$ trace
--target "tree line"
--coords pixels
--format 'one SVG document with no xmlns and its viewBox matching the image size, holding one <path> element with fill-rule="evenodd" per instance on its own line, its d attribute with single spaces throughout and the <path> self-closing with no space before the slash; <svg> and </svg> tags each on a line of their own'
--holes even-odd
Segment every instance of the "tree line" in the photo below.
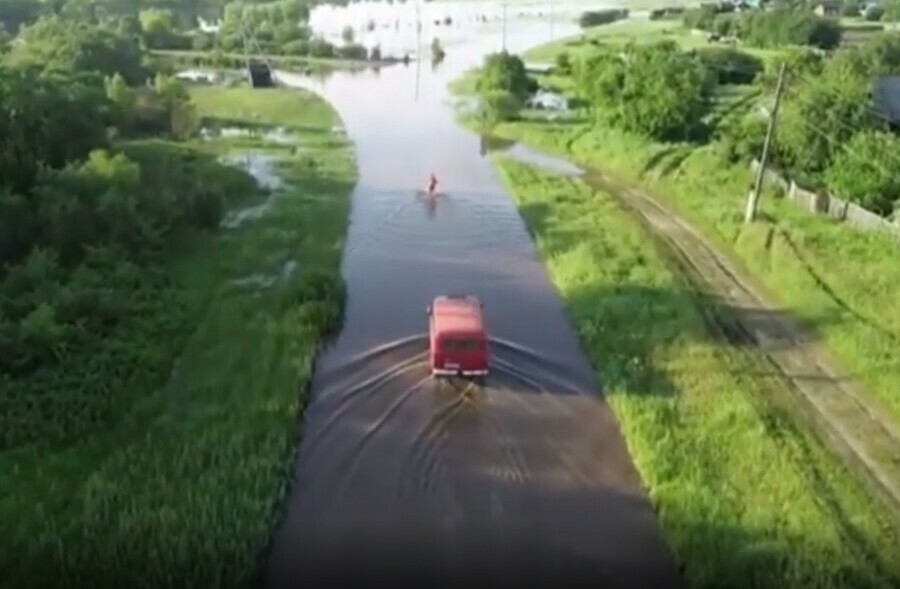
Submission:
<svg viewBox="0 0 900 589">
<path fill-rule="evenodd" d="M 380 59 L 380 55 L 372 55 L 363 47 L 351 41 L 337 46 L 313 34 L 306 24 L 311 7 L 321 2 L 317 0 L 269 0 L 265 1 L 243 0 L 196 0 L 183 2 L 172 0 L 137 0 L 125 1 L 99 0 L 65 0 L 54 3 L 46 0 L 5 0 L 6 4 L 0 4 L 0 46 L 27 27 L 49 17 L 58 17 L 68 22 L 110 25 L 137 37 L 143 48 L 151 50 L 200 51 L 223 54 L 244 52 L 250 39 L 250 50 L 285 56 L 306 56 L 322 58 Z M 218 31 L 202 30 L 198 27 L 200 17 L 212 22 L 222 21 Z"/>
<path fill-rule="evenodd" d="M 842 27 L 837 19 L 821 17 L 805 7 L 787 6 L 779 6 L 764 10 L 754 10 L 743 12 L 735 12 L 731 4 L 707 4 L 700 7 L 684 11 L 683 22 L 686 28 L 703 30 L 724 37 L 734 37 L 750 47 L 772 48 L 790 45 L 805 45 L 825 49 L 833 49 L 840 45 L 842 37 Z"/>
<path fill-rule="evenodd" d="M 557 59 L 557 75 L 570 75 L 576 96 L 594 124 L 610 126 L 660 142 L 713 143 L 723 157 L 735 163 L 758 158 L 768 123 L 763 104 L 756 99 L 723 114 L 717 110 L 718 99 L 731 87 L 751 95 L 772 98 L 780 62 L 785 61 L 789 77 L 781 108 L 772 157 L 774 164 L 802 183 L 823 189 L 882 215 L 892 214 L 900 197 L 900 143 L 896 131 L 896 121 L 888 121 L 873 97 L 873 86 L 885 76 L 900 75 L 900 37 L 883 35 L 864 45 L 839 49 L 827 55 L 810 48 L 795 47 L 781 52 L 781 58 L 767 61 L 734 47 L 707 47 L 685 51 L 672 41 L 599 47 L 575 61 L 563 52 Z M 476 87 L 494 121 L 518 118 L 523 103 L 535 86 L 517 55 L 497 54 L 489 57 L 480 71 Z"/>
<path fill-rule="evenodd" d="M 152 69 L 136 38 L 111 24 L 87 24 L 51 14 L 27 26 L 0 60 L 0 404 L 5 407 L 0 447 L 70 434 L 89 423 L 102 420 L 116 400 L 113 392 L 127 389 L 138 367 L 163 370 L 163 359 L 154 355 L 161 327 L 147 322 L 147 317 L 167 315 L 177 321 L 178 311 L 163 264 L 178 235 L 188 231 L 215 231 L 228 203 L 257 189 L 245 173 L 218 165 L 211 156 L 177 143 L 197 130 L 197 115 L 184 85 Z M 135 333 L 147 335 L 144 347 L 123 344 L 134 341 Z"/>
</svg>

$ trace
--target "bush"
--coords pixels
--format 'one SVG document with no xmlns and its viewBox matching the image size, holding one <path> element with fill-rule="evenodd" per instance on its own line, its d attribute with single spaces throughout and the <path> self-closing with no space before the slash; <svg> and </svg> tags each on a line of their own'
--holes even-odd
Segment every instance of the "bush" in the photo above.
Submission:
<svg viewBox="0 0 900 589">
<path fill-rule="evenodd" d="M 518 118 L 523 107 L 523 101 L 513 93 L 501 90 L 484 91 L 480 97 L 483 117 L 485 122 L 491 125 L 501 122 L 510 121 L 514 120 Z"/>
<path fill-rule="evenodd" d="M 336 53 L 335 47 L 327 41 L 321 38 L 317 37 L 311 40 L 309 46 L 309 55 L 318 58 L 331 58 L 335 57 Z"/>
<path fill-rule="evenodd" d="M 581 97 L 588 101 L 597 119 L 625 130 L 660 140 L 685 140 L 698 130 L 709 105 L 709 99 L 715 81 L 710 71 L 695 54 L 682 51 L 672 42 L 661 42 L 655 44 L 627 46 L 622 56 L 618 50 L 601 53 L 581 65 L 576 73 L 576 86 Z"/>
<path fill-rule="evenodd" d="M 193 50 L 200 51 L 209 51 L 215 46 L 215 36 L 207 33 L 200 32 L 193 35 L 191 45 Z"/>
<path fill-rule="evenodd" d="M 695 50 L 695 53 L 700 60 L 716 77 L 719 84 L 752 84 L 756 78 L 765 68 L 765 64 L 760 58 L 740 50 L 728 47 L 707 47 Z"/>
<path fill-rule="evenodd" d="M 861 12 L 861 8 L 859 3 L 851 0 L 844 3 L 841 10 L 842 16 L 847 17 L 856 17 L 860 16 Z"/>
<path fill-rule="evenodd" d="M 311 47 L 309 42 L 304 40 L 296 40 L 286 43 L 282 48 L 282 53 L 291 56 L 305 56 L 310 54 Z"/>
<path fill-rule="evenodd" d="M 871 22 L 876 22 L 880 21 L 884 18 L 885 10 L 883 6 L 877 5 L 872 4 L 867 7 L 863 15 L 865 20 Z"/>
<path fill-rule="evenodd" d="M 353 43 L 336 48 L 337 56 L 343 59 L 358 60 L 366 60 L 368 56 L 368 50 L 362 45 Z"/>
<path fill-rule="evenodd" d="M 509 93 L 515 96 L 521 101 L 536 90 L 537 84 L 527 74 L 524 62 L 517 56 L 504 51 L 487 56 L 476 82 L 476 90 L 481 94 L 492 92 L 502 92 Z"/>
<path fill-rule="evenodd" d="M 764 11 L 755 11 L 737 14 L 724 14 L 722 8 L 717 5 L 706 5 L 686 11 L 683 20 L 686 27 L 704 30 L 724 36 L 734 36 L 752 46 L 764 48 L 777 47 L 788 45 L 807 45 L 825 49 L 832 49 L 839 46 L 842 38 L 842 28 L 837 20 L 821 17 L 804 9 L 798 8 L 782 7 Z"/>
<path fill-rule="evenodd" d="M 558 73 L 562 75 L 570 75 L 572 72 L 572 66 L 570 58 L 568 52 L 562 52 L 556 55 L 555 61 L 555 65 Z"/>
<path fill-rule="evenodd" d="M 724 158 L 732 163 L 743 162 L 748 163 L 759 156 L 764 140 L 767 129 L 767 122 L 764 118 L 750 116 L 752 117 L 737 117 L 728 119 L 720 125 L 717 131 L 717 147 Z"/>
<path fill-rule="evenodd" d="M 579 25 L 583 28 L 593 27 L 611 23 L 628 17 L 629 11 L 626 9 L 604 9 L 606 10 L 587 11 L 581 14 L 579 18 Z"/>
<path fill-rule="evenodd" d="M 382 57 L 381 50 L 379 46 L 373 46 L 369 53 L 368 59 L 371 61 L 381 61 Z"/>
<path fill-rule="evenodd" d="M 893 134 L 880 131 L 861 131 L 852 137 L 844 149 L 837 154 L 825 174 L 826 185 L 836 196 L 852 201 L 869 210 L 883 216 L 888 216 L 892 213 L 900 191 L 900 167 L 897 162 L 896 154 L 900 152 L 900 140 Z"/>
</svg>

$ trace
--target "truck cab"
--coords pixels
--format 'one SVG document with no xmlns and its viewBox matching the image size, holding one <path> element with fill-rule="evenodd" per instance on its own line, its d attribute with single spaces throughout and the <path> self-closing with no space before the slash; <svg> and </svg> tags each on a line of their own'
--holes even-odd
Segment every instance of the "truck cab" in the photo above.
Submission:
<svg viewBox="0 0 900 589">
<path fill-rule="evenodd" d="M 432 376 L 440 376 L 484 377 L 488 374 L 490 352 L 481 303 L 476 297 L 469 295 L 449 295 L 436 297 L 426 311 L 429 318 L 429 357 Z"/>
</svg>

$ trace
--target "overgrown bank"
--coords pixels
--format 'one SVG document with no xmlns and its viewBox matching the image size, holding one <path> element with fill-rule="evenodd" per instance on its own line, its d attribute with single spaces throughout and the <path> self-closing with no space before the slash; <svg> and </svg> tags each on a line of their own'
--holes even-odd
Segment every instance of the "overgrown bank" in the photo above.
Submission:
<svg viewBox="0 0 900 589">
<path fill-rule="evenodd" d="M 271 529 L 288 476 L 308 380 L 319 344 L 339 324 L 343 301 L 339 262 L 355 171 L 347 141 L 332 133 L 338 117 L 326 103 L 295 91 L 202 88 L 191 93 L 203 126 L 221 130 L 253 126 L 256 135 L 176 145 L 159 141 L 133 142 L 120 147 L 134 159 L 153 158 L 138 179 L 163 196 L 175 193 L 225 194 L 224 208 L 211 225 L 172 233 L 151 262 L 123 275 L 112 302 L 126 303 L 125 323 L 103 342 L 110 351 L 74 372 L 78 356 L 62 355 L 57 395 L 40 400 L 28 395 L 3 397 L 19 434 L 0 450 L 0 471 L 11 474 L 0 482 L 0 587 L 61 587 L 104 586 L 164 587 L 237 585 L 250 578 Z M 109 399 L 103 420 L 96 420 L 89 410 L 98 399 Z M 234 163 L 249 164 L 244 171 L 225 166 L 216 158 L 233 150 Z M 278 142 L 267 138 L 267 126 L 282 128 Z M 30 277 L 47 267 L 27 267 Z M 78 428 L 62 425 L 76 419 Z"/>
<path fill-rule="evenodd" d="M 647 68 L 623 71 L 603 47 L 593 55 L 592 43 L 570 42 L 571 63 L 585 63 L 598 83 L 581 92 L 578 73 L 559 64 L 555 74 L 538 80 L 543 85 L 576 95 L 590 108 L 578 108 L 554 121 L 529 110 L 491 129 L 492 134 L 568 157 L 642 187 L 675 207 L 740 263 L 769 292 L 771 298 L 811 328 L 851 376 L 858 378 L 882 412 L 900 420 L 900 358 L 894 353 L 900 341 L 900 314 L 893 303 L 894 284 L 900 281 L 900 267 L 893 260 L 897 245 L 889 236 L 860 232 L 824 217 L 813 216 L 769 190 L 764 194 L 759 222 L 747 228 L 742 222 L 744 202 L 753 180 L 748 160 L 757 155 L 766 121 L 758 115 L 769 104 L 773 83 L 770 67 L 741 68 L 753 83 L 709 82 L 702 69 L 721 74 L 722 66 L 702 66 L 704 58 L 664 45 L 628 48 Z M 877 149 L 878 159 L 869 158 L 870 146 L 897 143 L 897 137 L 869 129 L 873 107 L 852 93 L 864 83 L 839 86 L 837 79 L 867 80 L 877 72 L 899 67 L 894 50 L 896 39 L 885 37 L 859 48 L 842 50 L 825 63 L 807 53 L 784 54 L 795 63 L 796 86 L 785 99 L 785 119 L 775 146 L 779 164 L 802 176 L 833 186 L 854 186 L 847 198 L 882 211 L 889 204 L 900 160 L 893 149 Z M 697 98 L 668 109 L 661 101 L 677 88 Z M 636 98 L 630 93 L 644 77 L 655 90 Z M 746 60 L 749 55 L 727 57 L 732 49 L 722 49 L 730 64 Z M 616 37 L 615 48 L 629 39 Z"/>
<path fill-rule="evenodd" d="M 555 282 L 585 349 L 598 372 L 625 433 L 632 454 L 658 510 L 665 533 L 692 587 L 892 587 L 900 580 L 900 566 L 894 554 L 898 539 L 866 492 L 838 464 L 809 431 L 799 429 L 777 397 L 782 391 L 759 374 L 764 367 L 755 363 L 753 355 L 727 345 L 711 331 L 698 307 L 697 294 L 672 271 L 645 233 L 610 195 L 593 191 L 577 180 L 542 172 L 502 157 L 498 164 Z"/>
</svg>

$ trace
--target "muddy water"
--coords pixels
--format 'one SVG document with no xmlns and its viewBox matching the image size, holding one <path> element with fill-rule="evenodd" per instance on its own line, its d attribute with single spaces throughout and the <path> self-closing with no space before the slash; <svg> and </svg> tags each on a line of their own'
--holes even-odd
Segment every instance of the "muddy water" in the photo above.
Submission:
<svg viewBox="0 0 900 589">
<path fill-rule="evenodd" d="M 423 586 L 430 583 L 473 586 L 477 580 L 507 586 L 676 587 L 677 574 L 620 433 L 524 225 L 488 160 L 481 153 L 480 140 L 457 127 L 445 84 L 501 45 L 499 36 L 484 35 L 459 46 L 438 69 L 399 66 L 375 72 L 336 75 L 323 82 L 282 74 L 281 81 L 313 88 L 336 105 L 356 146 L 361 178 L 355 193 L 343 268 L 349 291 L 345 327 L 335 343 L 319 360 L 297 460 L 294 483 L 268 565 L 268 583 L 274 587 L 343 581 Z M 494 350 L 493 371 L 483 389 L 431 380 L 426 363 L 425 308 L 434 296 L 450 292 L 475 294 L 483 300 Z M 545 25 L 510 25 L 507 42 L 511 49 L 537 44 L 549 34 Z M 433 200 L 420 195 L 430 171 L 437 175 L 443 195 Z"/>
</svg>

